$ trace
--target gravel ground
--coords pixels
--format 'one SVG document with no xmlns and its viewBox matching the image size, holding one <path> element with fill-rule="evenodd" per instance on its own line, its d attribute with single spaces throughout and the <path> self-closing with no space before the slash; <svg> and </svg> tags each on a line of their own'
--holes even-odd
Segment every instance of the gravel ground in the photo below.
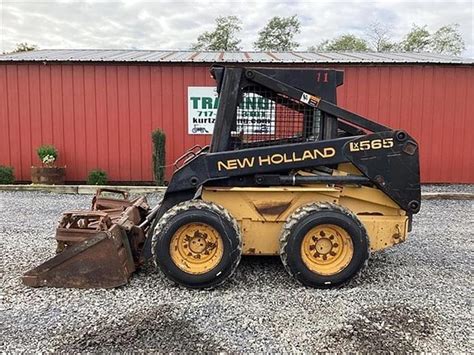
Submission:
<svg viewBox="0 0 474 355">
<path fill-rule="evenodd" d="M 56 222 L 62 210 L 89 207 L 90 196 L 63 195 L 33 192 L 0 192 L 0 352 L 38 352 L 185 351 L 273 352 L 292 351 L 312 352 L 316 351 L 351 352 L 393 351 L 468 352 L 472 351 L 472 299 L 473 201 L 424 201 L 421 212 L 416 217 L 409 241 L 395 248 L 373 255 L 366 271 L 349 286 L 339 290 L 323 290 L 309 289 L 295 283 L 285 272 L 277 257 L 245 257 L 231 281 L 214 291 L 190 291 L 170 284 L 161 273 L 150 268 L 137 273 L 128 286 L 110 290 L 36 289 L 24 287 L 20 281 L 21 274 L 52 255 L 55 247 L 53 234 Z"/>
<path fill-rule="evenodd" d="M 463 193 L 474 193 L 474 185 L 472 184 L 457 185 L 441 184 L 425 184 L 427 185 L 422 185 L 422 193 L 444 193 L 448 192 Z"/>
</svg>

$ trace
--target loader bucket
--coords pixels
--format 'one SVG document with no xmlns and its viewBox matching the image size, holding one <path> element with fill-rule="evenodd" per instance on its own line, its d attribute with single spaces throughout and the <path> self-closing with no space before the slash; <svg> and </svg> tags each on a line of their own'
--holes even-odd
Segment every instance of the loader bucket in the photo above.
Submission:
<svg viewBox="0 0 474 355">
<path fill-rule="evenodd" d="M 126 284 L 135 270 L 134 263 L 126 231 L 117 225 L 113 225 L 109 230 L 97 232 L 81 242 L 68 247 L 51 259 L 24 274 L 22 280 L 25 285 L 35 287 L 43 287 L 90 288 L 112 288 Z"/>
<path fill-rule="evenodd" d="M 145 230 L 152 212 L 144 196 L 132 200 L 128 200 L 128 192 L 112 189 L 99 189 L 94 197 L 91 210 L 71 211 L 64 212 L 59 222 L 55 236 L 57 243 L 56 256 L 24 274 L 22 280 L 25 285 L 35 287 L 96 288 L 112 288 L 126 284 L 132 275 L 141 265 L 141 253 L 145 240 Z M 123 198 L 110 198 L 104 192 L 120 194 Z"/>
</svg>

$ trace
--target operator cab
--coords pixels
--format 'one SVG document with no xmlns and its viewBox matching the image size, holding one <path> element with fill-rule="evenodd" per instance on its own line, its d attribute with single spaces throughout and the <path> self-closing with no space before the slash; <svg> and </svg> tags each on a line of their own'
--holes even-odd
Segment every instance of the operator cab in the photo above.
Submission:
<svg viewBox="0 0 474 355">
<path fill-rule="evenodd" d="M 320 69 L 302 69 L 254 68 L 250 71 L 235 67 L 222 67 L 216 66 L 211 69 L 211 73 L 217 84 L 220 101 L 226 103 L 219 106 L 211 148 L 213 152 L 314 141 L 336 138 L 342 132 L 338 132 L 338 123 L 336 118 L 304 103 L 304 98 L 298 101 L 278 91 L 259 85 L 246 76 L 258 73 L 301 90 L 306 93 L 319 97 L 331 103 L 336 104 L 336 90 L 343 82 L 343 72 L 338 70 Z M 232 96 L 237 99 L 232 101 L 224 96 Z M 235 96 L 235 90 L 239 90 L 239 94 Z"/>
</svg>

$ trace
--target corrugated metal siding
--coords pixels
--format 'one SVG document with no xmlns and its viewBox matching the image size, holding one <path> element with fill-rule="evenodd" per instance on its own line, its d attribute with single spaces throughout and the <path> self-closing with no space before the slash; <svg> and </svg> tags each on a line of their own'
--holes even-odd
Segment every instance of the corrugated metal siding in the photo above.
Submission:
<svg viewBox="0 0 474 355">
<path fill-rule="evenodd" d="M 41 144 L 53 143 L 59 149 L 59 164 L 67 165 L 67 181 L 84 181 L 89 170 L 96 168 L 106 169 L 112 181 L 148 181 L 152 180 L 151 165 L 151 130 L 162 127 L 167 135 L 167 164 L 170 164 L 188 148 L 196 144 L 206 145 L 210 136 L 187 135 L 187 86 L 214 86 L 207 66 L 175 65 L 160 65 L 24 64 L 0 64 L 0 163 L 14 166 L 18 180 L 30 180 L 30 166 L 39 163 L 35 150 Z M 338 90 L 339 105 L 377 120 L 394 128 L 403 128 L 412 134 L 420 143 L 423 182 L 474 182 L 473 146 L 471 134 L 474 130 L 474 67 L 432 66 L 345 66 L 338 67 L 345 70 L 345 83 Z"/>
</svg>

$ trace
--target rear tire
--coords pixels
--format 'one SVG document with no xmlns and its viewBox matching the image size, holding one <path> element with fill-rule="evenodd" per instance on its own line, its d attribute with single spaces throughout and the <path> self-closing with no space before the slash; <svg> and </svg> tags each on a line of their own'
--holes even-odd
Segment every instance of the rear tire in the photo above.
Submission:
<svg viewBox="0 0 474 355">
<path fill-rule="evenodd" d="M 227 210 L 213 203 L 200 200 L 189 200 L 174 206 L 163 215 L 155 227 L 152 242 L 152 250 L 154 258 L 156 264 L 170 280 L 189 288 L 214 288 L 225 282 L 235 271 L 240 261 L 242 246 L 241 234 L 237 223 Z"/>
<path fill-rule="evenodd" d="M 369 241 L 366 230 L 360 221 L 352 212 L 341 206 L 329 203 L 316 203 L 300 207 L 289 217 L 283 228 L 280 240 L 280 257 L 287 272 L 304 285 L 319 288 L 328 288 L 342 286 L 348 282 L 362 270 L 367 264 L 370 253 L 369 248 Z"/>
</svg>

